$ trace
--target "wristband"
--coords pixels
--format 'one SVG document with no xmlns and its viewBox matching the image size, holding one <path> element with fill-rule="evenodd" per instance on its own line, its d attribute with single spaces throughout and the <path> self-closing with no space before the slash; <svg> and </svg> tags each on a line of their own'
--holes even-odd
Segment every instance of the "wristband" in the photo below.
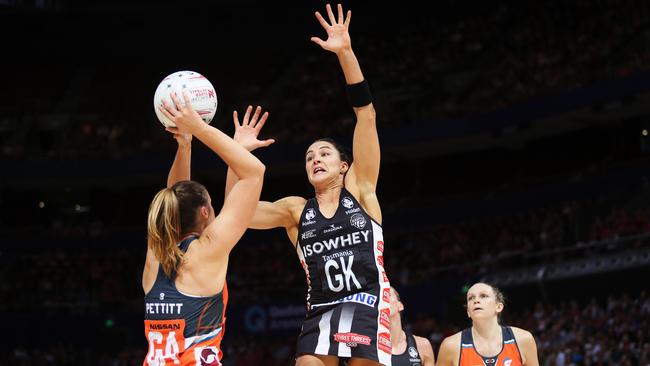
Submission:
<svg viewBox="0 0 650 366">
<path fill-rule="evenodd" d="M 346 86 L 346 90 L 348 95 L 348 98 L 353 107 L 357 108 L 366 106 L 372 103 L 372 97 L 369 88 L 368 82 L 364 78 L 364 80 L 358 83 L 352 84 Z"/>
</svg>

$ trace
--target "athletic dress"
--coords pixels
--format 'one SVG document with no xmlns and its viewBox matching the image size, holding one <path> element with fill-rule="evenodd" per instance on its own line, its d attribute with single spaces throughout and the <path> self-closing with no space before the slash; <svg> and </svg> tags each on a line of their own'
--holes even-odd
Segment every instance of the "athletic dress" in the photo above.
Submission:
<svg viewBox="0 0 650 366">
<path fill-rule="evenodd" d="M 405 331 L 406 336 L 407 346 L 405 350 L 401 355 L 392 354 L 392 366 L 421 366 L 422 360 L 417 348 L 415 337 L 410 333 Z"/>
<path fill-rule="evenodd" d="M 306 204 L 301 215 L 296 250 L 307 278 L 307 313 L 297 343 L 297 356 L 309 354 L 370 359 L 389 366 L 391 359 L 390 326 L 390 284 L 383 265 L 383 251 L 384 247 L 382 227 L 371 218 L 349 192 L 343 187 L 340 196 L 339 205 L 333 217 L 327 218 L 321 215 L 316 198 L 310 199 Z"/>
<path fill-rule="evenodd" d="M 471 328 L 464 329 L 461 334 L 461 348 L 459 366 L 522 366 L 522 360 L 517 343 L 511 328 L 502 326 L 502 337 L 503 341 L 501 351 L 496 355 L 489 357 L 484 356 L 479 354 L 474 347 Z"/>
<path fill-rule="evenodd" d="M 149 345 L 147 355 L 142 365 L 147 366 L 161 366 L 165 365 L 184 366 L 221 365 L 222 352 L 220 348 L 220 343 L 224 333 L 225 317 L 225 310 L 228 298 L 227 286 L 217 295 L 206 297 L 193 296 L 184 294 L 177 290 L 175 284 L 175 273 L 169 279 L 160 265 L 154 286 L 145 297 L 145 318 L 144 325 L 145 335 Z M 196 236 L 192 236 L 179 243 L 180 248 L 184 253 Z"/>
</svg>

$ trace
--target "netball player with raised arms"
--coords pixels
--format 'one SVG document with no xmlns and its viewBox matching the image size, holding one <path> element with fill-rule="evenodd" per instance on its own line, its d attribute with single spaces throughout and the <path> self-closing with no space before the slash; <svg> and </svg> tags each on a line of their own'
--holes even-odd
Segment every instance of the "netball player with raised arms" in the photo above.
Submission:
<svg viewBox="0 0 650 366">
<path fill-rule="evenodd" d="M 156 194 L 150 205 L 148 217 L 148 247 L 142 280 L 145 297 L 145 335 L 149 345 L 144 365 L 220 365 L 221 355 L 220 342 L 224 334 L 225 312 L 228 296 L 226 280 L 229 253 L 244 233 L 255 211 L 261 191 L 265 167 L 256 157 L 219 130 L 203 122 L 191 105 L 188 96 L 184 95 L 186 104 L 182 106 L 176 95 L 172 94 L 174 106 L 166 104 L 160 109 L 177 127 L 168 129 L 178 141 L 178 150 L 168 177 L 167 187 Z M 209 147 L 224 161 L 239 179 L 229 192 L 216 216 L 211 198 L 204 186 L 190 179 L 190 163 L 192 135 Z"/>
<path fill-rule="evenodd" d="M 505 300 L 501 291 L 490 285 L 483 283 L 476 283 L 467 291 L 466 306 L 467 315 L 472 321 L 473 326 L 444 339 L 440 347 L 437 366 L 539 366 L 536 343 L 531 333 L 522 329 L 499 324 L 499 317 L 504 307 Z"/>
<path fill-rule="evenodd" d="M 383 253 L 382 216 L 376 192 L 380 163 L 380 150 L 373 104 L 368 86 L 352 48 L 348 30 L 351 12 L 344 17 L 342 6 L 338 4 L 338 18 L 334 14 L 331 7 L 327 5 L 328 22 L 316 11 L 315 16 L 327 33 L 327 40 L 311 37 L 313 42 L 337 56 L 345 78 L 350 99 L 357 119 L 353 139 L 353 164 L 334 141 L 327 139 L 317 140 L 307 148 L 304 158 L 307 177 L 315 191 L 315 198 L 308 199 L 292 196 L 273 202 L 260 202 L 250 227 L 257 229 L 284 227 L 295 248 L 307 278 L 307 313 L 298 339 L 296 365 L 301 366 L 324 365 L 331 366 L 338 365 L 339 357 L 350 358 L 349 366 L 374 365 L 390 365 L 391 354 L 390 333 L 390 286 L 383 268 Z M 249 150 L 268 145 L 269 141 L 257 141 L 259 125 L 239 124 L 235 115 L 236 126 L 235 139 Z M 230 173 L 227 188 L 237 178 Z"/>
</svg>

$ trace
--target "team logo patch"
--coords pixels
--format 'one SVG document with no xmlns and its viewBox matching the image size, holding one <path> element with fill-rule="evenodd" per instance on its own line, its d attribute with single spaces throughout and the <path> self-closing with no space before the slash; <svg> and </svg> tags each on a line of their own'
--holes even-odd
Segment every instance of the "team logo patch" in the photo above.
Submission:
<svg viewBox="0 0 650 366">
<path fill-rule="evenodd" d="M 333 336 L 335 341 L 341 343 L 345 343 L 349 347 L 357 347 L 358 344 L 369 345 L 371 344 L 371 338 L 367 336 L 354 333 L 337 333 Z"/>
<path fill-rule="evenodd" d="M 382 300 L 385 302 L 390 302 L 390 288 L 385 288 L 384 290 L 383 288 Z"/>
<path fill-rule="evenodd" d="M 195 356 L 196 366 L 220 366 L 222 365 L 219 359 L 219 352 L 217 348 L 213 346 L 208 346 L 206 347 L 198 347 L 194 349 Z"/>
<path fill-rule="evenodd" d="M 383 332 L 378 334 L 378 348 L 382 351 L 390 355 L 392 350 L 392 346 L 390 338 L 390 334 L 386 332 Z"/>
<path fill-rule="evenodd" d="M 353 206 L 354 205 L 352 200 L 348 197 L 344 197 L 341 202 L 344 207 L 348 209 L 352 208 Z"/>
<path fill-rule="evenodd" d="M 512 359 L 508 358 L 504 359 L 503 365 L 506 366 L 510 366 L 512 362 Z"/>
<path fill-rule="evenodd" d="M 390 329 L 390 308 L 385 308 L 380 311 L 380 324 L 384 327 L 388 329 Z"/>
<path fill-rule="evenodd" d="M 309 208 L 306 212 L 305 217 L 306 220 L 312 220 L 316 215 L 315 210 L 313 208 Z"/>
<path fill-rule="evenodd" d="M 418 357 L 418 353 L 416 349 L 416 348 L 411 346 L 408 350 L 409 354 L 409 355 L 411 358 L 415 358 Z"/>
<path fill-rule="evenodd" d="M 165 295 L 162 291 L 159 296 L 159 298 L 161 301 L 164 300 Z"/>
<path fill-rule="evenodd" d="M 363 229 L 366 225 L 367 222 L 365 218 L 362 214 L 354 214 L 350 219 L 350 224 L 355 227 L 359 229 Z"/>
</svg>

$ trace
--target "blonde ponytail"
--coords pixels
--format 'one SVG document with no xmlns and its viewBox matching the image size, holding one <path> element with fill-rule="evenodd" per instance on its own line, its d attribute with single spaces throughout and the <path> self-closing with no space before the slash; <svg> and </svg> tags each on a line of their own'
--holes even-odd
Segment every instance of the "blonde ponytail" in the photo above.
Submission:
<svg viewBox="0 0 650 366">
<path fill-rule="evenodd" d="M 179 204 L 176 194 L 172 188 L 165 188 L 158 192 L 150 204 L 148 215 L 148 235 L 147 240 L 149 248 L 151 248 L 167 276 L 171 276 L 173 272 L 177 270 L 183 258 L 183 253 L 178 246 L 181 236 L 181 222 Z"/>
</svg>

